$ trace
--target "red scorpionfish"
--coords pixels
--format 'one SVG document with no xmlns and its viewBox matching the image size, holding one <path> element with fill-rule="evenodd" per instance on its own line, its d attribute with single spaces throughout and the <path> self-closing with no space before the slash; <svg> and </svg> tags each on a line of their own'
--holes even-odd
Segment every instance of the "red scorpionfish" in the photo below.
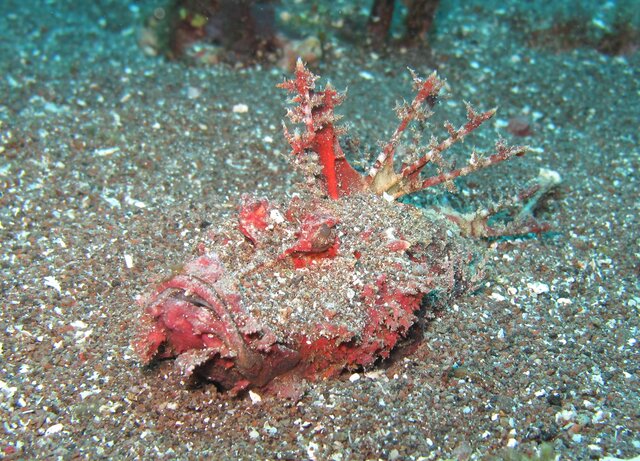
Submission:
<svg viewBox="0 0 640 461">
<path fill-rule="evenodd" d="M 341 150 L 334 109 L 344 98 L 329 85 L 317 91 L 316 77 L 299 60 L 294 78 L 278 85 L 292 93 L 294 106 L 287 111 L 291 122 L 302 127 L 291 133 L 285 125 L 285 135 L 292 148 L 291 162 L 308 178 L 297 193 L 278 202 L 244 195 L 235 218 L 212 226 L 192 257 L 181 268 L 140 297 L 143 327 L 134 347 L 144 362 L 173 357 L 181 373 L 209 381 L 234 394 L 253 387 L 291 396 L 298 382 L 336 376 L 345 370 L 365 369 L 388 357 L 394 349 L 410 340 L 419 320 L 433 314 L 435 298 L 448 301 L 474 288 L 479 280 L 481 253 L 469 237 L 487 238 L 501 235 L 543 232 L 547 227 L 521 211 L 507 226 L 489 226 L 489 218 L 497 211 L 521 202 L 525 210 L 560 179 L 556 172 L 547 172 L 526 191 L 492 208 L 465 215 L 448 208 L 419 209 L 395 200 L 402 196 L 441 184 L 451 186 L 454 179 L 527 152 L 525 146 L 510 147 L 499 141 L 493 154 L 484 157 L 473 151 L 465 167 L 445 169 L 442 153 L 491 118 L 496 111 L 478 112 L 467 105 L 467 121 L 457 129 L 447 121 L 445 139 L 432 138 L 427 146 L 416 147 L 412 161 L 397 168 L 394 157 L 403 133 L 412 122 L 428 119 L 445 83 L 434 74 L 423 80 L 413 74 L 416 95 L 413 101 L 398 108 L 399 125 L 368 171 L 361 173 L 352 167 Z M 430 163 L 439 167 L 436 175 L 427 177 L 420 173 Z"/>
</svg>

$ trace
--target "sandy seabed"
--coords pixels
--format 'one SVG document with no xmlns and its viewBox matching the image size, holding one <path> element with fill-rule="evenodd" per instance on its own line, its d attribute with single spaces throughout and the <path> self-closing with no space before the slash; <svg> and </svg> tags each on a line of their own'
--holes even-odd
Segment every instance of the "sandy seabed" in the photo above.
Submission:
<svg viewBox="0 0 640 461">
<path fill-rule="evenodd" d="M 332 31 L 327 40 L 328 54 L 315 71 L 350 93 L 340 111 L 364 149 L 389 136 L 396 122 L 392 109 L 397 99 L 410 97 L 409 66 L 424 75 L 435 69 L 450 82 L 450 97 L 440 108 L 451 121 L 463 121 L 465 100 L 483 109 L 500 107 L 495 122 L 465 144 L 487 146 L 498 136 L 533 147 L 528 155 L 465 179 L 454 204 L 471 208 L 514 192 L 543 167 L 558 171 L 565 180 L 539 211 L 539 217 L 552 224 L 552 231 L 540 237 L 497 242 L 491 249 L 484 289 L 449 306 L 429 325 L 418 351 L 397 361 L 334 380 L 311 383 L 299 402 L 228 397 L 211 385 L 189 388 L 173 375 L 170 361 L 142 368 L 131 346 L 139 313 L 134 298 L 188 257 L 205 226 L 234 210 L 243 192 L 279 198 L 293 191 L 298 178 L 287 163 L 288 147 L 281 134 L 285 95 L 275 88 L 284 71 L 268 68 L 191 67 L 142 54 L 136 42 L 136 29 L 155 6 L 155 2 L 6 0 L 0 6 L 0 263 L 2 268 L 0 318 L 0 459 L 505 459 L 517 452 L 532 455 L 545 446 L 562 459 L 631 458 L 640 454 L 639 344 L 640 278 L 639 184 L 640 53 L 609 57 L 589 47 L 560 48 L 529 39 L 555 15 L 548 4 L 532 15 L 518 2 L 443 2 L 429 48 L 375 54 Z M 531 135 L 515 138 L 506 127 L 511 120 L 529 120 Z"/>
</svg>

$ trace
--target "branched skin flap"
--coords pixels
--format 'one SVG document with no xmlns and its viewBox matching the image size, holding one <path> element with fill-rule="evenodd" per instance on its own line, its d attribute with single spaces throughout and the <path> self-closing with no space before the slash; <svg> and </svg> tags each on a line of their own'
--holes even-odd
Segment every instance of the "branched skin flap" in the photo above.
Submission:
<svg viewBox="0 0 640 461">
<path fill-rule="evenodd" d="M 432 316 L 434 310 L 477 286 L 482 274 L 481 252 L 475 241 L 464 237 L 494 237 L 502 233 L 542 232 L 547 228 L 529 215 L 537 200 L 560 180 L 559 174 L 547 171 L 528 189 L 513 199 L 469 215 L 446 209 L 421 210 L 393 200 L 401 196 L 444 183 L 524 153 L 526 149 L 497 143 L 496 153 L 484 158 L 473 152 L 467 165 L 424 178 L 419 175 L 428 163 L 441 163 L 441 153 L 489 120 L 496 111 L 478 112 L 467 106 L 467 122 L 458 128 L 446 123 L 447 137 L 440 141 L 433 139 L 418 159 L 396 171 L 393 160 L 402 136 L 411 122 L 431 116 L 424 106 L 434 104 L 444 84 L 434 73 L 424 80 L 413 75 L 417 94 L 411 103 L 398 108 L 400 123 L 366 174 L 359 174 L 348 162 L 340 147 L 334 109 L 344 98 L 330 86 L 316 92 L 316 77 L 299 60 L 294 78 L 279 85 L 293 94 L 294 107 L 288 110 L 289 119 L 303 129 L 291 132 L 285 125 L 284 130 L 292 149 L 292 161 L 308 178 L 294 197 L 282 197 L 276 202 L 244 195 L 236 213 L 211 226 L 181 270 L 151 287 L 140 299 L 143 327 L 135 347 L 143 362 L 172 357 L 183 376 L 203 378 L 234 394 L 256 387 L 286 397 L 299 398 L 303 381 L 335 376 L 343 371 L 370 367 L 389 356 L 398 345 L 417 338 L 418 318 Z M 490 227 L 489 218 L 500 209 L 525 203 L 512 226 Z"/>
<path fill-rule="evenodd" d="M 527 149 L 523 146 L 509 147 L 499 141 L 495 153 L 485 158 L 474 152 L 466 166 L 423 179 L 419 175 L 428 164 L 439 161 L 443 152 L 472 132 L 494 116 L 496 109 L 479 113 L 467 104 L 467 122 L 456 129 L 448 121 L 445 125 L 448 136 L 440 142 L 432 140 L 427 151 L 418 159 L 396 172 L 394 168 L 395 153 L 405 131 L 414 120 L 424 121 L 432 114 L 423 106 L 435 103 L 445 83 L 434 72 L 427 79 L 421 79 L 412 71 L 416 95 L 410 104 L 406 104 L 397 109 L 400 122 L 391 137 L 385 144 L 366 176 L 361 176 L 346 160 L 336 136 L 334 108 L 344 100 L 329 84 L 323 91 L 315 91 L 315 83 L 318 77 L 311 73 L 299 59 L 296 69 L 295 79 L 284 82 L 278 86 L 294 94 L 292 101 L 296 106 L 288 111 L 289 118 L 295 124 L 302 123 L 305 129 L 304 133 L 291 134 L 285 125 L 285 134 L 292 148 L 292 155 L 297 156 L 315 152 L 322 168 L 323 183 L 326 194 L 333 199 L 366 189 L 393 199 L 438 185 L 525 153 Z"/>
</svg>

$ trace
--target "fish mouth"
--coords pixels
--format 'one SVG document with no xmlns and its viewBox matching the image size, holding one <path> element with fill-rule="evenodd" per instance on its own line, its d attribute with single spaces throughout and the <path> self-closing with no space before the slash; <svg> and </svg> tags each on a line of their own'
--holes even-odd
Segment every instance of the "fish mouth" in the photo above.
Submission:
<svg viewBox="0 0 640 461">
<path fill-rule="evenodd" d="M 176 364 L 182 375 L 188 377 L 195 376 L 213 382 L 221 389 L 241 390 L 250 386 L 262 387 L 275 377 L 295 367 L 300 360 L 300 354 L 277 342 L 274 334 L 260 325 L 241 305 L 241 294 L 223 289 L 229 283 L 223 283 L 222 271 L 215 260 L 201 256 L 185 265 L 181 273 L 159 283 L 150 294 L 141 300 L 148 327 L 137 342 L 136 347 L 144 362 L 148 363 L 157 358 L 176 358 Z"/>
</svg>

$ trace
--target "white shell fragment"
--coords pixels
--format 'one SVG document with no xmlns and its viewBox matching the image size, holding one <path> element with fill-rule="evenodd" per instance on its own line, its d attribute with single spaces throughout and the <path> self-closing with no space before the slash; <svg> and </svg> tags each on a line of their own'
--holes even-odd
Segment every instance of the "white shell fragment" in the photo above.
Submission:
<svg viewBox="0 0 640 461">
<path fill-rule="evenodd" d="M 44 282 L 45 286 L 47 286 L 53 288 L 60 293 L 61 293 L 61 286 L 60 284 L 55 277 L 51 276 L 46 276 L 48 277 L 44 277 Z"/>
<path fill-rule="evenodd" d="M 128 269 L 132 269 L 134 266 L 133 258 L 132 256 L 128 254 L 124 254 L 124 257 L 125 265 Z"/>
<path fill-rule="evenodd" d="M 55 424 L 46 429 L 45 434 L 45 436 L 47 436 L 55 434 L 61 432 L 64 426 L 61 424 Z"/>
<path fill-rule="evenodd" d="M 232 111 L 235 113 L 246 113 L 250 110 L 249 109 L 248 105 L 244 104 L 237 104 L 233 106 Z"/>
</svg>

